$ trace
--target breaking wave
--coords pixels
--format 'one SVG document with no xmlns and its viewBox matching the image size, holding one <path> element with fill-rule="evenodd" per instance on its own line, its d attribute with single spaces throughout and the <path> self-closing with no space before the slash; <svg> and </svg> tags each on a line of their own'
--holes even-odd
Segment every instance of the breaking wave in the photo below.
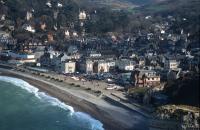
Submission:
<svg viewBox="0 0 200 130">
<path fill-rule="evenodd" d="M 89 115 L 86 114 L 81 112 L 75 112 L 73 107 L 65 104 L 66 103 L 62 102 L 56 98 L 53 97 L 43 92 L 39 91 L 39 89 L 31 85 L 27 82 L 23 80 L 16 78 L 4 76 L 0 76 L 0 81 L 2 81 L 10 83 L 16 86 L 18 86 L 23 89 L 29 92 L 30 93 L 34 94 L 37 98 L 51 104 L 51 105 L 59 107 L 65 110 L 70 111 L 70 114 L 77 118 L 78 118 L 86 122 L 91 124 L 91 130 L 105 130 L 103 129 L 103 125 L 100 121 L 96 120 Z"/>
</svg>

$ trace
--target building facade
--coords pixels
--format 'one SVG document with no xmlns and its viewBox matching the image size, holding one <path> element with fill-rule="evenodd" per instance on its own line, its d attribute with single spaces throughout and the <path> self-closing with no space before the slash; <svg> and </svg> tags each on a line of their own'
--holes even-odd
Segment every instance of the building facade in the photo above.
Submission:
<svg viewBox="0 0 200 130">
<path fill-rule="evenodd" d="M 64 74 L 71 73 L 75 73 L 76 69 L 76 63 L 71 61 L 67 62 L 63 62 L 61 65 L 61 68 L 60 69 L 61 73 L 66 73 Z"/>
<path fill-rule="evenodd" d="M 144 87 L 146 86 L 149 87 L 147 86 L 151 87 L 149 86 L 153 87 L 158 86 L 160 83 L 160 75 L 158 74 L 153 70 L 135 70 L 132 75 L 133 81 L 135 85 L 135 86 Z"/>
</svg>

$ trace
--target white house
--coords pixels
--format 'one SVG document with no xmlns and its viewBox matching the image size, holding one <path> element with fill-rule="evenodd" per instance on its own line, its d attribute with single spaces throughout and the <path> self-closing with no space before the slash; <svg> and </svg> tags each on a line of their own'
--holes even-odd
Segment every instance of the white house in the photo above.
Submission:
<svg viewBox="0 0 200 130">
<path fill-rule="evenodd" d="M 26 20 L 29 21 L 33 16 L 31 12 L 27 11 L 26 16 Z"/>
<path fill-rule="evenodd" d="M 98 64 L 98 68 L 97 73 L 102 73 L 109 72 L 110 67 L 108 62 L 104 61 L 99 61 Z"/>
<path fill-rule="evenodd" d="M 85 20 L 87 16 L 86 17 L 86 13 L 87 12 L 83 11 L 79 13 L 79 19 L 81 20 Z"/>
<path fill-rule="evenodd" d="M 65 38 L 70 38 L 70 34 L 68 30 L 67 30 L 63 33 L 65 34 Z"/>
<path fill-rule="evenodd" d="M 25 30 L 30 32 L 35 33 L 35 31 L 34 27 L 33 27 L 29 25 L 25 27 Z"/>
<path fill-rule="evenodd" d="M 87 73 L 105 73 L 110 71 L 110 67 L 114 67 L 115 65 L 115 61 L 109 60 L 108 61 L 104 60 L 98 60 L 96 61 L 88 59 L 89 60 L 83 61 L 85 62 L 80 63 L 80 68 L 79 66 L 80 71 Z"/>
<path fill-rule="evenodd" d="M 57 6 L 61 8 L 62 6 L 63 8 L 63 4 L 58 2 L 57 5 Z"/>
<path fill-rule="evenodd" d="M 76 67 L 76 63 L 74 62 L 71 61 L 67 62 L 63 62 L 61 65 L 61 70 L 59 70 L 63 73 L 75 73 Z"/>
<path fill-rule="evenodd" d="M 52 7 L 52 5 L 50 1 L 49 1 L 45 4 L 50 8 Z"/>
</svg>

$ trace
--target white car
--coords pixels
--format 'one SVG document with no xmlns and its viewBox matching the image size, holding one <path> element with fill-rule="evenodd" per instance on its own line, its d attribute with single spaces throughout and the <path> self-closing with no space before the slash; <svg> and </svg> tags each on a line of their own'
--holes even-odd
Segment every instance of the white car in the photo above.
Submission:
<svg viewBox="0 0 200 130">
<path fill-rule="evenodd" d="M 81 79 L 81 81 L 86 82 L 86 80 L 85 79 Z"/>
<path fill-rule="evenodd" d="M 70 78 L 74 79 L 72 80 L 78 81 L 79 79 L 80 78 L 74 76 Z"/>
<path fill-rule="evenodd" d="M 108 78 L 107 81 L 108 82 L 113 82 L 113 80 Z"/>
<path fill-rule="evenodd" d="M 114 87 L 108 87 L 105 89 L 109 90 L 113 90 L 116 89 L 116 86 L 112 86 Z"/>
<path fill-rule="evenodd" d="M 120 86 L 115 86 L 116 88 L 116 90 L 123 90 L 125 88 Z"/>
</svg>

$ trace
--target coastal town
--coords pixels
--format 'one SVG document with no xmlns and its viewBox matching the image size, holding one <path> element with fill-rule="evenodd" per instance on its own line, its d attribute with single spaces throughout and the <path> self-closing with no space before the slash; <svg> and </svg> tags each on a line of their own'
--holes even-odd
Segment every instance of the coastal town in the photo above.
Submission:
<svg viewBox="0 0 200 130">
<path fill-rule="evenodd" d="M 61 86 L 68 86 L 69 91 L 77 91 L 81 90 L 92 95 L 96 98 L 103 98 L 120 105 L 130 110 L 135 111 L 149 119 L 149 127 L 161 129 L 198 129 L 200 120 L 198 99 L 194 100 L 190 104 L 189 99 L 187 103 L 182 102 L 182 97 L 191 94 L 190 88 L 198 91 L 199 89 L 195 88 L 199 83 L 200 56 L 199 37 L 189 29 L 184 27 L 192 19 L 183 15 L 178 16 L 169 14 L 161 17 L 151 14 L 138 16 L 140 20 L 144 22 L 145 26 L 137 28 L 136 24 L 133 32 L 118 32 L 112 31 L 102 34 L 90 33 L 91 30 L 94 31 L 96 27 L 91 27 L 93 22 L 98 20 L 103 10 L 98 9 L 88 10 L 84 8 L 80 8 L 75 14 L 75 18 L 68 23 L 64 23 L 68 18 L 61 13 L 69 6 L 61 1 L 49 0 L 44 3 L 44 14 L 39 14 L 39 11 L 32 7 L 24 9 L 21 17 L 14 18 L 9 13 L 8 2 L 1 0 L 0 5 L 0 68 L 7 69 L 11 73 L 25 77 L 31 76 L 44 81 L 57 84 Z M 123 16 L 124 11 L 118 10 L 113 10 L 115 11 Z M 181 88 L 182 82 L 187 88 Z M 100 27 L 107 29 L 103 23 Z M 0 69 L 0 74 L 5 72 Z M 179 100 L 181 105 L 170 105 L 173 104 L 179 104 Z M 180 96 L 178 89 L 181 89 Z M 188 102 L 191 106 L 186 106 Z M 83 99 L 91 101 L 92 99 Z M 189 86 L 194 84 L 194 87 Z"/>
</svg>

